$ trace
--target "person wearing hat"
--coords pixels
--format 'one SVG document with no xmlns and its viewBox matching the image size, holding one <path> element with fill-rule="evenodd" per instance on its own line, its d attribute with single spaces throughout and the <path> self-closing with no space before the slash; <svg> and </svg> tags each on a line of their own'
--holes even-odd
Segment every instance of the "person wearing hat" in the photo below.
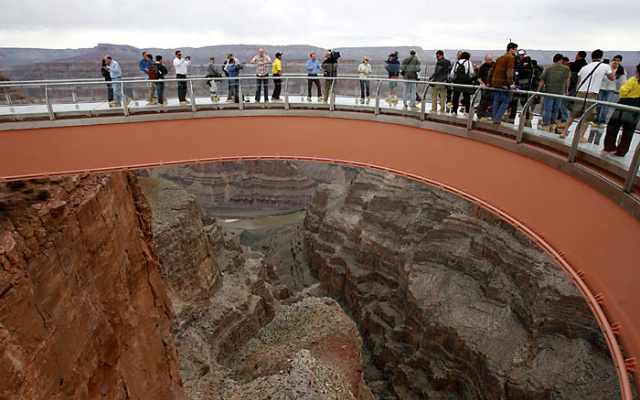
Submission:
<svg viewBox="0 0 640 400">
<path fill-rule="evenodd" d="M 272 95 L 272 101 L 280 101 L 281 85 L 281 81 L 280 77 L 282 73 L 282 52 L 275 52 L 275 58 L 272 64 L 272 72 L 274 84 L 274 89 Z"/>
</svg>

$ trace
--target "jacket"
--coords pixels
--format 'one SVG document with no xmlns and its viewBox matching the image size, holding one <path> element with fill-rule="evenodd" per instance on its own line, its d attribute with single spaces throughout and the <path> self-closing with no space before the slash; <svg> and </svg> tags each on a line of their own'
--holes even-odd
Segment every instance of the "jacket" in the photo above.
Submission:
<svg viewBox="0 0 640 400">
<path fill-rule="evenodd" d="M 323 61 L 322 65 L 322 69 L 325 77 L 337 77 L 338 65 L 337 60 L 333 59 L 334 58 L 330 58 Z"/>
<path fill-rule="evenodd" d="M 308 75 L 318 75 L 321 71 L 321 66 L 319 62 L 317 60 L 313 59 L 309 59 L 306 63 L 304 68 Z"/>
<path fill-rule="evenodd" d="M 107 65 L 105 65 L 101 67 L 101 73 L 105 81 L 111 81 L 111 77 L 110 73 L 109 68 Z"/>
<path fill-rule="evenodd" d="M 145 73 L 145 76 L 147 73 L 149 68 L 153 63 L 153 62 L 145 58 L 145 59 L 140 60 L 138 65 L 141 72 Z"/>
<path fill-rule="evenodd" d="M 225 70 L 228 74 L 229 77 L 235 77 L 239 76 L 240 67 L 236 64 L 227 63 L 224 68 L 225 68 Z"/>
<path fill-rule="evenodd" d="M 386 61 L 385 69 L 388 73 L 388 77 L 390 78 L 394 78 L 399 76 L 400 72 L 400 63 L 397 57 L 389 57 Z"/>
<path fill-rule="evenodd" d="M 419 80 L 418 74 L 421 70 L 420 65 L 420 61 L 418 57 L 414 55 L 405 58 L 402 62 L 401 69 L 401 73 L 404 78 L 408 80 Z"/>
<path fill-rule="evenodd" d="M 157 79 L 164 79 L 168 72 L 167 68 L 161 63 L 156 62 L 155 64 L 157 72 Z"/>
<path fill-rule="evenodd" d="M 221 73 L 220 73 L 215 65 L 216 64 L 209 64 L 207 69 L 207 73 L 205 77 L 209 78 L 214 77 L 214 78 L 221 77 Z"/>
<path fill-rule="evenodd" d="M 436 64 L 434 72 L 429 79 L 430 81 L 437 82 L 446 82 L 451 71 L 451 62 L 443 57 L 442 59 L 438 60 Z"/>
</svg>

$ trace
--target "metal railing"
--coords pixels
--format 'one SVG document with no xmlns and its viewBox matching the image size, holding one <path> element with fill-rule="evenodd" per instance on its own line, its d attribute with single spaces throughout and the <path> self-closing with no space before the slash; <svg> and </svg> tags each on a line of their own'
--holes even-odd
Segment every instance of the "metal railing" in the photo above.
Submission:
<svg viewBox="0 0 640 400">
<path fill-rule="evenodd" d="M 278 108 L 283 110 L 300 109 L 320 109 L 330 111 L 354 111 L 375 114 L 398 115 L 420 121 L 432 121 L 460 126 L 467 132 L 477 129 L 512 137 L 517 145 L 542 139 L 546 146 L 552 145 L 564 151 L 567 161 L 572 163 L 583 159 L 594 158 L 603 166 L 614 171 L 625 182 L 620 189 L 628 194 L 633 191 L 640 164 L 640 145 L 636 144 L 628 168 L 596 153 L 589 153 L 580 148 L 582 137 L 574 133 L 567 143 L 556 135 L 527 127 L 527 113 L 536 109 L 537 99 L 547 97 L 559 99 L 567 103 L 583 102 L 585 115 L 600 105 L 613 109 L 640 113 L 640 108 L 605 102 L 551 94 L 527 91 L 512 91 L 513 95 L 526 99 L 521 109 L 518 123 L 502 125 L 486 124 L 475 115 L 480 97 L 489 93 L 505 90 L 469 85 L 395 79 L 368 78 L 374 103 L 360 101 L 360 78 L 355 76 L 343 76 L 336 78 L 285 75 L 281 77 L 282 89 L 282 101 L 258 104 L 244 99 L 249 89 L 255 90 L 256 77 L 217 78 L 213 79 L 221 89 L 220 94 L 224 97 L 224 89 L 237 82 L 237 101 L 219 102 L 198 95 L 198 90 L 205 90 L 203 85 L 212 78 L 167 79 L 160 81 L 137 79 L 107 82 L 101 80 L 71 81 L 0 82 L 0 92 L 4 91 L 5 104 L 0 104 L 0 121 L 67 118 L 77 116 L 122 115 L 126 117 L 136 113 L 173 112 L 197 112 L 206 110 Z M 587 299 L 604 334 L 615 363 L 621 386 L 622 399 L 631 400 L 630 382 L 625 370 L 625 360 L 611 324 L 588 287 L 581 277 L 567 265 L 563 264 Z M 142 88 L 147 94 L 151 84 L 163 83 L 166 87 L 179 82 L 185 82 L 189 104 L 176 104 L 174 97 L 170 105 L 149 105 L 143 100 L 126 100 L 132 94 L 127 89 Z M 443 86 L 452 91 L 467 91 L 472 99 L 465 114 L 436 113 L 429 105 L 429 90 L 436 86 Z M 109 107 L 103 98 L 109 84 L 115 84 L 124 101 L 116 107 Z M 402 97 L 406 97 L 406 89 L 416 84 L 416 99 L 405 99 L 412 104 L 415 100 L 415 107 L 407 107 L 394 100 L 396 86 L 400 86 Z M 308 79 L 318 80 L 323 91 L 323 98 L 309 102 Z M 98 101 L 84 101 L 78 90 L 97 86 L 102 92 L 102 98 Z M 43 90 L 42 102 L 34 105 L 33 98 L 28 93 L 35 90 Z M 55 90 L 64 90 L 64 101 L 71 97 L 72 103 L 56 102 Z M 580 118 L 574 129 L 575 133 L 587 120 Z M 13 101 L 19 97 L 23 100 L 23 104 Z"/>
<path fill-rule="evenodd" d="M 255 76 L 213 78 L 223 92 L 231 81 L 237 83 L 239 102 L 208 102 L 198 95 L 198 89 L 203 94 L 203 84 L 213 79 L 201 77 L 182 79 L 171 78 L 155 81 L 134 78 L 117 81 L 91 80 L 60 80 L 46 81 L 0 82 L 0 89 L 6 104 L 0 103 L 0 118 L 21 120 L 45 117 L 51 120 L 61 117 L 80 115 L 116 115 L 120 113 L 125 116 L 137 113 L 181 111 L 188 110 L 194 112 L 211 109 L 256 107 L 256 104 L 247 99 L 247 92 L 255 90 Z M 373 77 L 366 79 L 373 90 L 373 104 L 359 104 L 359 76 L 350 75 L 334 78 L 318 76 L 313 78 L 301 74 L 281 76 L 282 89 L 282 102 L 262 103 L 258 107 L 291 109 L 296 108 L 325 108 L 331 111 L 344 109 L 381 114 L 399 114 L 424 121 L 433 120 L 463 125 L 469 131 L 475 128 L 490 130 L 500 129 L 493 126 L 482 126 L 475 113 L 481 94 L 505 90 L 494 88 L 419 80 L 388 79 Z M 632 192 L 640 170 L 640 145 L 636 145 L 632 156 L 617 160 L 594 151 L 581 151 L 582 137 L 574 133 L 570 142 L 566 143 L 556 136 L 526 126 L 529 121 L 524 117 L 537 106 L 536 100 L 547 97 L 559 99 L 568 104 L 584 102 L 584 116 L 599 107 L 640 113 L 640 108 L 613 103 L 545 93 L 515 90 L 512 95 L 528 99 L 519 111 L 519 124 L 504 124 L 511 129 L 501 133 L 515 136 L 516 143 L 522 143 L 527 135 L 547 136 L 559 148 L 566 147 L 567 161 L 575 162 L 579 155 L 592 159 L 597 159 L 610 172 L 624 180 L 623 190 L 628 193 Z M 470 105 L 464 116 L 433 112 L 428 101 L 430 87 L 443 86 L 452 91 L 463 91 L 472 92 Z M 150 91 L 149 85 L 162 83 L 167 91 L 182 81 L 187 85 L 188 104 L 148 105 L 144 99 L 135 99 L 135 90 Z M 398 84 L 403 98 L 409 84 L 417 87 L 416 107 L 405 107 L 382 97 L 382 91 Z M 309 79 L 318 79 L 324 91 L 329 90 L 322 98 L 327 101 L 309 102 L 306 84 Z M 108 86 L 117 88 L 121 97 L 126 100 L 114 107 L 106 107 L 104 96 Z M 87 101 L 78 93 L 83 90 L 92 90 L 93 95 Z M 574 132 L 578 132 L 587 121 L 583 118 L 577 120 Z M 42 90 L 41 102 L 32 102 L 39 97 L 32 92 Z M 53 91 L 63 91 L 62 96 L 56 96 Z M 63 108 L 70 103 L 73 108 Z M 270 83 L 273 88 L 273 76 Z M 18 97 L 23 101 L 15 101 Z"/>
</svg>

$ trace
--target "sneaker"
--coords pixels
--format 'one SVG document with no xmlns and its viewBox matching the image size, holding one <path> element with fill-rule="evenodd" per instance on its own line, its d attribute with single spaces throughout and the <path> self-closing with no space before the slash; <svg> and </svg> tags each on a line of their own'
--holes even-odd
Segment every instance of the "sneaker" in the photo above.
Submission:
<svg viewBox="0 0 640 400">
<path fill-rule="evenodd" d="M 366 98 L 366 103 L 367 105 L 370 104 L 370 98 Z"/>
<path fill-rule="evenodd" d="M 364 98 L 361 98 L 359 102 L 361 103 L 359 104 L 364 104 L 365 100 Z"/>
<path fill-rule="evenodd" d="M 312 98 L 311 97 L 307 97 L 306 100 L 308 102 L 312 102 Z"/>
</svg>

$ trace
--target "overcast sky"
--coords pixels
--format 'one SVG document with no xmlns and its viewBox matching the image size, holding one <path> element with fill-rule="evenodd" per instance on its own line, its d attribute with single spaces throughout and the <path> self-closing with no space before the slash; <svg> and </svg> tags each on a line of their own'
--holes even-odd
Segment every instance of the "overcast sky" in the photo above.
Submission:
<svg viewBox="0 0 640 400">
<path fill-rule="evenodd" d="M 640 1 L 607 2 L 598 0 L 531 0 L 525 1 L 503 0 L 403 0 L 399 1 L 307 0 L 164 0 L 148 1 L 126 0 L 0 0 L 0 47 L 30 47 L 63 48 L 92 47 L 99 43 L 129 44 L 138 47 L 195 47 L 220 44 L 310 44 L 325 47 L 400 45 L 414 45 L 426 48 L 461 48 L 472 49 L 503 48 L 510 38 L 528 49 L 586 49 L 639 50 L 640 28 Z"/>
</svg>

